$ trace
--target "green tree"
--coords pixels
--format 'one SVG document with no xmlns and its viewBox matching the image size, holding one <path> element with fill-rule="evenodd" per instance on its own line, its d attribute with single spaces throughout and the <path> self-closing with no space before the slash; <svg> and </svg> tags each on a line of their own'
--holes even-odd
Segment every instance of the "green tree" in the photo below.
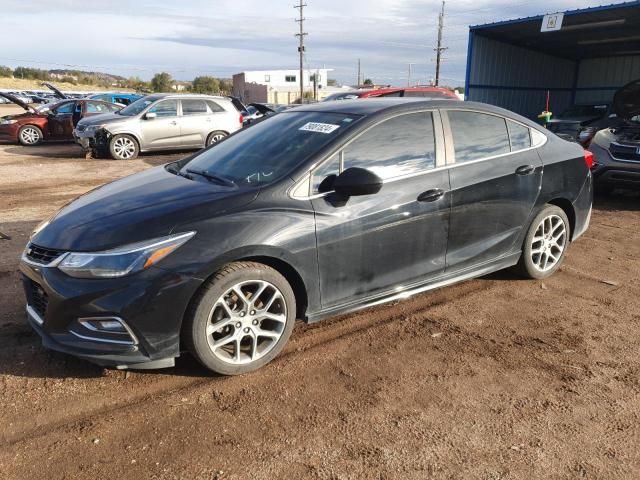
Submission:
<svg viewBox="0 0 640 480">
<path fill-rule="evenodd" d="M 138 77 L 130 77 L 126 82 L 126 86 L 133 89 L 137 91 L 150 91 L 151 87 L 150 83 L 142 80 Z"/>
<path fill-rule="evenodd" d="M 10 77 L 12 76 L 12 72 L 11 68 L 4 66 L 0 66 L 0 77 Z"/>
<path fill-rule="evenodd" d="M 50 80 L 50 73 L 46 70 L 39 69 L 19 66 L 15 69 L 13 74 L 14 78 L 19 78 L 41 80 Z"/>
<path fill-rule="evenodd" d="M 220 92 L 220 81 L 216 78 L 209 76 L 199 76 L 194 79 L 192 85 L 191 90 L 196 93 L 211 94 Z"/>
<path fill-rule="evenodd" d="M 70 83 L 75 85 L 77 83 L 75 78 L 71 76 L 65 76 L 61 78 L 61 82 L 66 83 Z M 80 82 L 83 83 L 85 82 Z"/>
<path fill-rule="evenodd" d="M 172 84 L 172 78 L 170 74 L 165 72 L 160 72 L 162 73 L 155 74 L 151 81 L 151 86 L 154 92 L 170 92 Z"/>
<path fill-rule="evenodd" d="M 368 78 L 363 81 L 363 85 L 371 86 L 373 85 L 373 81 L 369 78 Z"/>
<path fill-rule="evenodd" d="M 220 86 L 220 93 L 230 95 L 233 91 L 233 85 L 232 80 L 228 79 L 221 79 L 219 80 Z"/>
</svg>

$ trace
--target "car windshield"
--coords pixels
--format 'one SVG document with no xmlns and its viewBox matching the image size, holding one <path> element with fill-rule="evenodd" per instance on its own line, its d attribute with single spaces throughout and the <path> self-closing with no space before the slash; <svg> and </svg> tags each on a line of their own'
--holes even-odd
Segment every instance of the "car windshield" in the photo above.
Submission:
<svg viewBox="0 0 640 480">
<path fill-rule="evenodd" d="M 129 116 L 134 116 L 139 114 L 146 108 L 157 100 L 159 98 L 154 98 L 144 97 L 132 103 L 118 112 L 120 115 Z"/>
<path fill-rule="evenodd" d="M 361 117 L 357 115 L 315 112 L 292 112 L 275 115 L 230 137 L 214 147 L 206 150 L 185 165 L 180 173 L 186 174 L 197 172 L 232 182 L 237 186 L 260 186 L 268 184 L 287 174 L 333 140 L 336 136 L 356 123 Z"/>
<path fill-rule="evenodd" d="M 561 116 L 566 118 L 575 117 L 599 117 L 605 115 L 607 111 L 608 106 L 603 104 L 597 105 L 575 105 L 569 108 L 562 113 Z"/>
</svg>

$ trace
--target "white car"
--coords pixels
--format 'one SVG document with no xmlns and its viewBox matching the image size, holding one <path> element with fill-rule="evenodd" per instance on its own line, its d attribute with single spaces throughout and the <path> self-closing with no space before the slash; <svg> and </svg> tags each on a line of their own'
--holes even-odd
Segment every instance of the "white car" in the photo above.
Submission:
<svg viewBox="0 0 640 480">
<path fill-rule="evenodd" d="M 136 158 L 139 153 L 149 151 L 200 148 L 214 144 L 243 127 L 243 116 L 228 98 L 216 96 L 183 94 L 154 94 L 139 99 L 118 112 L 94 116 L 80 121 L 74 131 L 75 140 L 82 145 L 86 152 L 97 154 L 108 152 L 112 158 L 124 160 Z"/>
</svg>

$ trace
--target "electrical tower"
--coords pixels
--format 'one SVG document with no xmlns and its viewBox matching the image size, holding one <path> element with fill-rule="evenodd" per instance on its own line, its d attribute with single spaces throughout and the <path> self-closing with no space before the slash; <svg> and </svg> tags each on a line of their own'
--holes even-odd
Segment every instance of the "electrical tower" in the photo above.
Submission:
<svg viewBox="0 0 640 480">
<path fill-rule="evenodd" d="M 299 22 L 299 32 L 294 35 L 299 38 L 299 44 L 298 48 L 299 56 L 300 96 L 300 103 L 303 104 L 304 102 L 304 68 L 303 66 L 305 49 L 304 42 L 304 37 L 308 35 L 308 33 L 304 32 L 303 24 L 305 20 L 303 13 L 304 7 L 308 5 L 302 1 L 304 0 L 299 0 L 298 5 L 295 5 L 294 8 L 299 9 L 299 18 L 294 21 Z"/>
<path fill-rule="evenodd" d="M 436 65 L 435 82 L 435 86 L 439 86 L 440 73 L 440 69 L 442 57 L 442 52 L 448 49 L 442 46 L 442 39 L 444 26 L 445 4 L 445 0 L 442 0 L 442 7 L 441 11 L 439 15 L 438 24 L 438 29 L 437 46 L 434 50 L 436 51 Z"/>
</svg>

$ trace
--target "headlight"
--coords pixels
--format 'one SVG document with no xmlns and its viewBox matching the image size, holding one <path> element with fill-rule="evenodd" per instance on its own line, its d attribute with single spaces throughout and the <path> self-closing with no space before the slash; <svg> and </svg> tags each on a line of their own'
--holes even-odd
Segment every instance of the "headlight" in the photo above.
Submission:
<svg viewBox="0 0 640 480">
<path fill-rule="evenodd" d="M 104 125 L 91 125 L 86 127 L 86 131 L 89 132 L 94 132 L 104 127 Z"/>
<path fill-rule="evenodd" d="M 78 278 L 116 278 L 143 270 L 157 263 L 186 242 L 194 236 L 196 232 L 187 232 L 128 245 L 107 251 L 91 253 L 68 253 L 57 267 L 70 276 Z"/>
<path fill-rule="evenodd" d="M 17 120 L 11 119 L 0 119 L 0 125 L 6 125 L 13 124 L 17 123 Z"/>
</svg>

